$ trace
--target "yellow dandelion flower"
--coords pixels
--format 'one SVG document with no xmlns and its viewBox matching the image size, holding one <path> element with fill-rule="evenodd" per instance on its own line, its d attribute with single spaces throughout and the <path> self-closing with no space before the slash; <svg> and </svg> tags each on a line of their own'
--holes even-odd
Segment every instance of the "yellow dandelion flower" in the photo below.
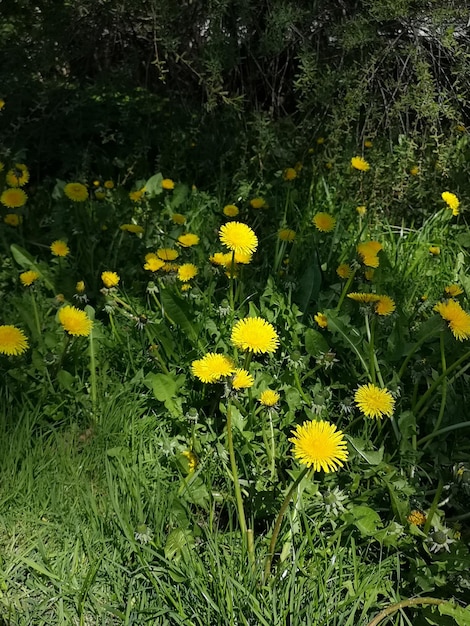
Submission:
<svg viewBox="0 0 470 626">
<path fill-rule="evenodd" d="M 96 187 L 100 187 L 101 184 L 99 180 L 94 180 L 93 182 L 93 186 Z"/>
<path fill-rule="evenodd" d="M 183 215 L 178 213 L 174 213 L 171 217 L 173 223 L 180 225 L 183 225 L 186 221 L 186 217 Z"/>
<path fill-rule="evenodd" d="M 66 242 L 65 242 L 61 240 L 56 240 L 51 244 L 50 249 L 53 255 L 55 256 L 62 257 L 66 257 L 70 252 L 70 250 Z"/>
<path fill-rule="evenodd" d="M 22 216 L 21 216 L 17 214 L 10 213 L 5 215 L 3 220 L 5 224 L 15 227 L 19 226 L 22 222 Z"/>
<path fill-rule="evenodd" d="M 285 181 L 289 181 L 294 180 L 297 176 L 297 172 L 295 168 L 286 168 L 283 172 L 283 178 Z"/>
<path fill-rule="evenodd" d="M 215 353 L 208 353 L 201 359 L 193 361 L 191 366 L 193 374 L 204 383 L 213 383 L 231 374 L 235 371 L 235 367 L 233 361 L 224 355 Z"/>
<path fill-rule="evenodd" d="M 67 305 L 58 310 L 58 319 L 63 328 L 69 335 L 76 336 L 89 336 L 93 325 L 92 320 L 87 316 L 86 312 L 69 305 Z"/>
<path fill-rule="evenodd" d="M 39 278 L 40 274 L 37 272 L 33 270 L 27 270 L 29 271 L 22 272 L 19 277 L 21 282 L 24 286 L 30 286 Z"/>
<path fill-rule="evenodd" d="M 0 111 L 4 109 L 3 108 L 5 107 L 5 101 L 2 99 L 0 99 Z"/>
<path fill-rule="evenodd" d="M 226 260 L 230 255 L 230 258 L 228 262 L 230 265 L 231 261 L 231 256 L 233 256 L 229 253 L 226 254 L 221 252 L 216 252 L 218 253 L 215 253 L 209 257 L 210 262 L 216 265 L 222 266 L 226 266 L 227 264 Z"/>
<path fill-rule="evenodd" d="M 375 270 L 373 269 L 368 269 L 364 271 L 364 276 L 366 280 L 371 281 L 373 280 Z"/>
<path fill-rule="evenodd" d="M 0 325 L 0 353 L 9 356 L 15 356 L 23 354 L 27 350 L 29 346 L 27 338 L 23 331 L 12 325 Z"/>
<path fill-rule="evenodd" d="M 316 228 L 321 232 L 331 232 L 335 227 L 336 219 L 327 213 L 325 212 L 318 212 L 313 218 L 313 222 Z"/>
<path fill-rule="evenodd" d="M 129 192 L 129 197 L 132 202 L 139 203 L 142 199 L 144 197 L 145 191 L 145 187 L 138 190 L 133 191 Z"/>
<path fill-rule="evenodd" d="M 254 378 L 246 369 L 238 368 L 234 371 L 234 376 L 232 382 L 232 387 L 235 389 L 240 389 L 249 388 L 254 385 Z"/>
<path fill-rule="evenodd" d="M 234 326 L 231 335 L 231 342 L 239 349 L 256 353 L 271 353 L 275 351 L 279 345 L 279 341 L 277 333 L 273 326 L 264 319 L 257 317 L 248 317 L 238 321 Z"/>
<path fill-rule="evenodd" d="M 18 188 L 6 188 L 2 193 L 0 197 L 0 202 L 8 208 L 19 208 L 25 205 L 27 201 L 28 196 L 22 189 Z"/>
<path fill-rule="evenodd" d="M 339 277 L 343 279 L 347 279 L 351 276 L 352 270 L 351 266 L 345 263 L 342 263 L 337 267 L 336 272 Z"/>
<path fill-rule="evenodd" d="M 76 293 L 80 294 L 84 293 L 85 289 L 85 282 L 83 281 L 78 281 L 76 284 L 75 289 Z"/>
<path fill-rule="evenodd" d="M 179 253 L 177 250 L 170 248 L 162 248 L 157 250 L 157 256 L 161 259 L 165 261 L 172 261 L 179 257 Z"/>
<path fill-rule="evenodd" d="M 426 520 L 426 516 L 422 511 L 418 510 L 412 510 L 408 516 L 407 517 L 407 521 L 411 524 L 415 525 L 416 526 L 421 526 L 425 524 Z"/>
<path fill-rule="evenodd" d="M 328 320 L 326 315 L 322 313 L 317 313 L 314 317 L 315 322 L 322 328 L 327 328 L 328 324 Z"/>
<path fill-rule="evenodd" d="M 145 270 L 155 272 L 161 269 L 165 264 L 165 262 L 154 255 L 154 256 L 147 255 L 146 258 L 147 259 L 145 265 L 144 263 L 144 268 Z"/>
<path fill-rule="evenodd" d="M 449 296 L 454 297 L 460 295 L 464 293 L 463 289 L 458 285 L 456 284 L 452 284 L 450 285 L 449 285 L 444 288 L 444 292 Z"/>
<path fill-rule="evenodd" d="M 192 285 L 189 283 L 183 283 L 180 288 L 182 292 L 185 292 L 190 290 L 191 288 L 192 290 Z"/>
<path fill-rule="evenodd" d="M 370 140 L 366 139 L 363 144 L 365 148 L 369 148 L 369 149 L 373 147 L 373 142 Z"/>
<path fill-rule="evenodd" d="M 64 190 L 65 195 L 71 200 L 75 202 L 85 202 L 88 198 L 88 191 L 85 185 L 78 183 L 69 183 L 65 185 Z"/>
<path fill-rule="evenodd" d="M 182 454 L 187 460 L 188 466 L 188 473 L 193 473 L 195 470 L 198 464 L 198 459 L 196 455 L 192 451 L 188 450 L 189 451 L 183 451 Z"/>
<path fill-rule="evenodd" d="M 459 124 L 455 127 L 457 131 L 462 132 L 466 132 L 466 128 L 463 124 Z"/>
<path fill-rule="evenodd" d="M 113 189 L 114 187 L 115 186 L 113 181 L 111 180 L 106 180 L 104 183 L 104 187 L 109 190 Z"/>
<path fill-rule="evenodd" d="M 198 235 L 191 233 L 185 233 L 178 237 L 178 242 L 184 247 L 190 247 L 198 244 L 200 240 Z"/>
<path fill-rule="evenodd" d="M 104 271 L 101 275 L 102 282 L 104 283 L 105 287 L 110 288 L 116 287 L 120 281 L 120 277 L 119 276 L 116 272 L 110 271 Z"/>
<path fill-rule="evenodd" d="M 251 254 L 256 251 L 258 244 L 258 240 L 255 233 L 247 224 L 234 221 L 222 225 L 219 231 L 220 242 L 236 253 L 247 254 Z"/>
<path fill-rule="evenodd" d="M 352 292 L 346 296 L 356 302 L 365 303 L 377 302 L 381 299 L 377 294 L 369 293 L 364 293 Z"/>
<path fill-rule="evenodd" d="M 379 266 L 379 262 L 378 253 L 382 250 L 382 246 L 379 242 L 375 241 L 369 241 L 358 244 L 357 249 L 359 255 L 366 266 L 376 268 Z"/>
<path fill-rule="evenodd" d="M 357 207 L 356 206 L 356 211 L 359 216 L 362 217 L 366 214 L 367 210 L 366 206 L 365 205 L 361 205 Z"/>
<path fill-rule="evenodd" d="M 438 256 L 440 253 L 440 247 L 438 246 L 430 246 L 429 249 L 429 253 L 433 256 Z"/>
<path fill-rule="evenodd" d="M 459 213 L 459 208 L 460 202 L 457 196 L 450 192 L 446 191 L 441 194 L 442 198 L 447 205 L 450 210 L 451 208 L 453 216 L 457 216 Z"/>
<path fill-rule="evenodd" d="M 324 420 L 305 422 L 301 425 L 297 425 L 296 429 L 292 433 L 294 436 L 288 439 L 294 444 L 293 453 L 294 457 L 301 463 L 317 472 L 323 470 L 327 473 L 335 471 L 344 465 L 344 461 L 348 460 L 348 454 L 347 445 L 342 431 L 337 430 L 336 426 L 325 421 Z"/>
<path fill-rule="evenodd" d="M 187 282 L 193 278 L 198 274 L 198 268 L 194 264 L 190 263 L 186 263 L 179 266 L 178 271 L 178 279 L 182 282 Z"/>
<path fill-rule="evenodd" d="M 360 156 L 356 156 L 351 158 L 351 165 L 354 169 L 365 172 L 369 170 L 370 169 L 370 165 L 369 164 L 365 159 Z"/>
<path fill-rule="evenodd" d="M 234 205 L 229 204 L 229 205 L 224 206 L 223 211 L 224 215 L 228 217 L 236 217 L 239 213 L 239 208 Z"/>
<path fill-rule="evenodd" d="M 146 254 L 144 258 L 145 258 L 145 261 L 149 261 L 151 259 L 155 259 L 159 257 L 154 252 L 150 252 Z"/>
<path fill-rule="evenodd" d="M 294 240 L 296 236 L 296 232 L 293 230 L 289 228 L 283 228 L 279 230 L 278 235 L 279 239 L 282 241 L 290 242 L 294 241 Z"/>
<path fill-rule="evenodd" d="M 7 172 L 6 176 L 6 180 L 7 184 L 11 187 L 22 187 L 27 184 L 30 178 L 29 170 L 25 164 L 16 163 L 12 169 Z"/>
<path fill-rule="evenodd" d="M 324 144 L 325 140 L 325 138 L 323 137 L 318 137 L 316 141 L 317 144 L 320 145 Z"/>
<path fill-rule="evenodd" d="M 244 264 L 249 264 L 252 260 L 252 254 L 244 252 L 235 252 L 235 263 Z M 226 257 L 230 257 L 228 265 L 229 264 L 231 264 L 231 259 L 232 255 L 231 253 L 227 253 Z"/>
<path fill-rule="evenodd" d="M 410 168 L 409 172 L 411 176 L 418 176 L 420 172 L 419 167 L 415 165 Z"/>
<path fill-rule="evenodd" d="M 460 304 L 455 300 L 446 300 L 435 305 L 434 310 L 440 314 L 442 318 L 448 322 L 448 325 L 452 333 L 457 340 L 462 341 L 470 338 L 470 314 L 463 310 Z"/>
<path fill-rule="evenodd" d="M 250 200 L 250 204 L 252 208 L 256 209 L 267 208 L 267 205 L 266 200 L 260 197 L 257 197 Z"/>
<path fill-rule="evenodd" d="M 141 225 L 134 224 L 130 223 L 132 224 L 123 224 L 120 226 L 120 230 L 136 234 L 142 234 L 144 233 L 144 229 Z"/>
<path fill-rule="evenodd" d="M 168 273 L 173 272 L 177 272 L 179 268 L 179 265 L 175 263 L 170 263 L 166 262 L 162 267 L 161 270 Z"/>
<path fill-rule="evenodd" d="M 395 401 L 389 390 L 380 388 L 370 383 L 365 385 L 361 385 L 356 391 L 354 396 L 356 404 L 362 413 L 369 418 L 376 418 L 381 419 L 384 415 L 388 417 L 392 417 L 394 409 Z"/>
<path fill-rule="evenodd" d="M 166 178 L 161 181 L 161 185 L 163 189 L 168 190 L 173 190 L 175 187 L 175 183 L 172 179 Z"/>
<path fill-rule="evenodd" d="M 259 402 L 264 406 L 270 407 L 274 407 L 278 403 L 280 399 L 280 394 L 273 390 L 268 389 L 263 391 L 260 395 Z"/>
<path fill-rule="evenodd" d="M 378 315 L 383 316 L 387 316 L 391 314 L 395 311 L 396 307 L 395 303 L 393 299 L 387 295 L 379 295 L 377 302 L 375 306 L 375 311 Z"/>
</svg>

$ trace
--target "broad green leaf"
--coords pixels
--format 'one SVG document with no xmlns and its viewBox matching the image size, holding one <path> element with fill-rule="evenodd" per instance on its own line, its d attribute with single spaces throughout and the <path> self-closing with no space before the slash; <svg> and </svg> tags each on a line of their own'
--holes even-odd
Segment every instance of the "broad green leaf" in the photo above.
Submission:
<svg viewBox="0 0 470 626">
<path fill-rule="evenodd" d="M 57 379 L 60 385 L 65 389 L 71 389 L 73 386 L 75 379 L 73 375 L 67 371 L 65 370 L 60 370 L 57 374 Z"/>
<path fill-rule="evenodd" d="M 184 381 L 184 376 L 176 377 L 161 373 L 155 374 L 150 372 L 144 380 L 144 383 L 152 389 L 155 396 L 159 401 L 163 402 L 165 406 L 173 416 L 177 417 L 182 414 L 181 401 L 177 396 L 178 390 L 182 385 Z"/>
<path fill-rule="evenodd" d="M 451 604 L 452 603 L 445 603 L 438 606 L 439 613 L 442 615 L 447 615 L 453 617 L 459 626 L 470 626 L 470 608 Z"/>
<path fill-rule="evenodd" d="M 305 314 L 311 301 L 318 299 L 322 281 L 322 276 L 317 254 L 315 250 L 305 261 L 305 265 L 306 269 L 300 278 L 298 288 L 295 294 L 295 300 L 303 314 Z"/>
<path fill-rule="evenodd" d="M 47 287 L 49 289 L 55 293 L 56 291 L 52 281 L 49 276 L 49 272 L 40 266 L 36 261 L 33 256 L 17 244 L 12 244 L 10 247 L 11 252 L 17 264 L 22 268 L 26 270 L 34 270 L 39 274 L 41 279 Z"/>
<path fill-rule="evenodd" d="M 170 532 L 167 538 L 164 550 L 165 556 L 168 560 L 178 562 L 182 556 L 188 556 L 191 549 L 194 545 L 194 538 L 190 530 L 178 528 Z"/>
<path fill-rule="evenodd" d="M 191 314 L 188 306 L 186 302 L 172 293 L 167 289 L 162 289 L 160 293 L 160 300 L 165 314 L 170 322 L 176 325 L 185 333 L 187 337 L 203 351 L 199 341 L 198 332 L 196 328 L 191 321 Z"/>
<path fill-rule="evenodd" d="M 359 438 L 355 438 L 348 436 L 347 437 L 348 440 L 353 447 L 364 460 L 371 465 L 377 465 L 381 463 L 383 459 L 384 449 L 382 446 L 378 451 L 365 450 L 366 444 L 363 440 Z"/>
<path fill-rule="evenodd" d="M 381 519 L 377 512 L 371 508 L 363 505 L 359 505 L 357 506 L 353 506 L 349 513 L 352 514 L 352 523 L 356 526 L 363 536 L 371 536 L 376 534 L 377 530 L 382 524 Z"/>
<path fill-rule="evenodd" d="M 356 355 L 359 359 L 364 369 L 365 373 L 369 374 L 369 370 L 365 356 L 363 353 L 362 344 L 362 338 L 358 330 L 352 325 L 346 325 L 349 320 L 348 316 L 341 316 L 333 309 L 324 310 L 324 314 L 328 317 L 328 329 L 332 332 L 338 334 L 342 340 Z"/>
<path fill-rule="evenodd" d="M 314 357 L 318 357 L 322 353 L 327 353 L 329 350 L 329 346 L 322 333 L 314 329 L 308 328 L 305 333 L 305 348 L 308 354 Z"/>
<path fill-rule="evenodd" d="M 163 177 L 161 173 L 157 173 L 147 180 L 145 184 L 146 195 L 150 198 L 160 195 L 163 191 L 161 184 Z"/>
<path fill-rule="evenodd" d="M 173 209 L 175 209 L 182 205 L 185 201 L 188 195 L 189 189 L 188 185 L 181 184 L 177 184 L 174 189 L 171 196 L 170 204 Z"/>
</svg>

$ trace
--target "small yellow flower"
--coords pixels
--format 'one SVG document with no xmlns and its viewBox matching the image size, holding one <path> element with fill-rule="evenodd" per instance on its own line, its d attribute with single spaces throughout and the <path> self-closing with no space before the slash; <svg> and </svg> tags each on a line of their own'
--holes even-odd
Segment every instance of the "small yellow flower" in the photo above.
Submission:
<svg viewBox="0 0 470 626">
<path fill-rule="evenodd" d="M 85 289 L 85 282 L 83 281 L 77 281 L 75 289 L 76 293 L 80 294 L 84 293 Z"/>
<path fill-rule="evenodd" d="M 279 341 L 277 333 L 273 326 L 264 319 L 257 317 L 248 317 L 238 321 L 234 326 L 231 335 L 231 342 L 239 349 L 256 353 L 271 353 L 275 351 L 279 345 Z"/>
<path fill-rule="evenodd" d="M 324 144 L 325 140 L 325 138 L 323 137 L 318 137 L 316 141 L 317 144 L 320 145 Z"/>
<path fill-rule="evenodd" d="M 142 234 L 144 233 L 144 229 L 141 225 L 134 224 L 130 223 L 132 224 L 123 224 L 120 226 L 120 230 L 136 234 Z"/>
<path fill-rule="evenodd" d="M 352 292 L 347 295 L 347 297 L 356 302 L 365 303 L 378 302 L 380 298 L 377 294 L 369 293 L 364 293 Z"/>
<path fill-rule="evenodd" d="M 6 176 L 6 180 L 7 184 L 11 187 L 22 187 L 28 183 L 30 176 L 29 171 L 26 165 L 20 163 L 16 163 L 12 169 L 7 172 Z"/>
<path fill-rule="evenodd" d="M 236 253 L 251 254 L 256 251 L 258 244 L 258 240 L 255 233 L 247 224 L 234 221 L 223 224 L 219 231 L 219 237 L 221 242 L 231 250 Z"/>
<path fill-rule="evenodd" d="M 111 180 L 106 180 L 104 183 L 104 187 L 109 190 L 113 189 L 114 187 L 115 186 L 113 181 Z"/>
<path fill-rule="evenodd" d="M 254 384 L 254 379 L 252 375 L 245 369 L 237 368 L 234 373 L 232 384 L 232 388 L 237 389 L 251 388 Z"/>
<path fill-rule="evenodd" d="M 436 256 L 440 254 L 440 247 L 438 246 L 430 246 L 429 249 L 429 253 L 434 256 Z"/>
<path fill-rule="evenodd" d="M 187 282 L 196 276 L 198 272 L 198 268 L 194 264 L 190 263 L 186 263 L 181 265 L 178 269 L 178 279 L 182 282 Z"/>
<path fill-rule="evenodd" d="M 390 297 L 386 295 L 379 295 L 375 307 L 375 311 L 378 315 L 383 316 L 387 316 L 391 314 L 395 311 L 396 307 L 394 300 Z"/>
<path fill-rule="evenodd" d="M 459 124 L 457 125 L 456 126 L 456 130 L 463 133 L 464 132 L 466 132 L 466 127 L 464 125 L 460 124 Z"/>
<path fill-rule="evenodd" d="M 40 274 L 37 272 L 33 270 L 27 270 L 29 271 L 22 272 L 19 277 L 21 282 L 24 286 L 30 286 L 39 278 Z"/>
<path fill-rule="evenodd" d="M 363 144 L 365 148 L 372 148 L 373 146 L 373 142 L 370 140 L 366 139 Z"/>
<path fill-rule="evenodd" d="M 259 400 L 262 405 L 269 407 L 273 407 L 278 403 L 280 399 L 280 395 L 278 392 L 268 389 L 261 393 Z"/>
<path fill-rule="evenodd" d="M 296 237 L 296 233 L 294 230 L 287 228 L 283 228 L 279 230 L 278 235 L 279 239 L 282 241 L 290 242 L 294 241 L 295 237 Z"/>
<path fill-rule="evenodd" d="M 335 227 L 336 219 L 327 213 L 325 212 L 318 212 L 313 218 L 313 222 L 316 228 L 321 232 L 331 232 Z"/>
<path fill-rule="evenodd" d="M 5 101 L 2 99 L 0 99 L 0 111 L 4 109 L 3 108 L 5 107 Z"/>
<path fill-rule="evenodd" d="M 250 204 L 252 208 L 256 209 L 267 208 L 267 205 L 266 200 L 260 197 L 257 197 L 250 200 Z"/>
<path fill-rule="evenodd" d="M 444 288 L 444 292 L 449 296 L 454 297 L 460 295 L 464 293 L 462 288 L 458 285 L 456 284 L 452 284 L 450 285 L 449 285 Z"/>
<path fill-rule="evenodd" d="M 145 264 L 144 263 L 144 268 L 145 270 L 155 272 L 161 269 L 165 265 L 164 261 L 155 256 L 150 257 L 148 254 L 146 257 L 147 260 Z"/>
<path fill-rule="evenodd" d="M 336 272 L 339 277 L 343 279 L 348 279 L 351 275 L 352 269 L 349 264 L 343 263 L 341 264 L 340 264 L 336 270 Z"/>
<path fill-rule="evenodd" d="M 99 180 L 94 180 L 93 182 L 93 186 L 96 187 L 100 187 L 101 184 Z"/>
<path fill-rule="evenodd" d="M 359 255 L 366 266 L 376 268 L 379 266 L 379 262 L 378 253 L 382 250 L 382 246 L 379 242 L 375 241 L 369 241 L 358 244 L 357 249 Z"/>
<path fill-rule="evenodd" d="M 283 172 L 283 179 L 286 181 L 290 181 L 294 180 L 297 176 L 297 172 L 295 168 L 286 168 Z"/>
<path fill-rule="evenodd" d="M 381 419 L 384 415 L 388 417 L 392 417 L 394 409 L 395 401 L 389 390 L 380 388 L 370 383 L 365 385 L 361 385 L 355 392 L 355 401 L 357 406 L 364 415 L 370 418 L 376 418 Z"/>
<path fill-rule="evenodd" d="M 157 250 L 157 256 L 161 259 L 165 261 L 172 261 L 178 258 L 179 254 L 177 250 L 170 248 L 162 248 Z"/>
<path fill-rule="evenodd" d="M 230 204 L 225 206 L 224 205 L 223 211 L 224 215 L 228 217 L 236 217 L 239 213 L 239 208 L 234 205 Z"/>
<path fill-rule="evenodd" d="M 369 170 L 370 166 L 368 162 L 360 156 L 356 156 L 351 158 L 351 165 L 354 169 L 365 172 Z"/>
<path fill-rule="evenodd" d="M 180 288 L 181 288 L 181 291 L 184 292 L 189 291 L 192 287 L 193 286 L 189 283 L 183 283 Z"/>
<path fill-rule="evenodd" d="M 171 218 L 174 223 L 179 225 L 183 225 L 186 221 L 186 217 L 183 215 L 178 213 L 174 213 Z"/>
<path fill-rule="evenodd" d="M 373 269 L 368 269 L 364 271 L 364 276 L 366 280 L 371 281 L 373 280 L 375 270 Z"/>
<path fill-rule="evenodd" d="M 16 227 L 20 225 L 22 221 L 22 216 L 21 216 L 17 214 L 9 213 L 4 216 L 4 223 L 13 227 Z"/>
<path fill-rule="evenodd" d="M 18 188 L 6 188 L 2 193 L 0 197 L 0 202 L 8 208 L 19 208 L 25 205 L 27 201 L 28 197 L 26 193 L 22 189 Z"/>
<path fill-rule="evenodd" d="M 450 210 L 451 208 L 453 216 L 457 216 L 459 213 L 459 208 L 460 202 L 456 195 L 450 192 L 446 191 L 441 194 L 442 198 L 447 205 Z"/>
<path fill-rule="evenodd" d="M 410 168 L 409 172 L 411 176 L 418 176 L 420 172 L 419 167 L 415 165 Z"/>
<path fill-rule="evenodd" d="M 58 315 L 59 322 L 67 333 L 73 336 L 89 336 L 93 325 L 92 320 L 87 316 L 86 312 L 69 305 L 66 305 L 59 310 Z"/>
<path fill-rule="evenodd" d="M 236 370 L 232 360 L 224 355 L 215 353 L 207 353 L 202 359 L 200 359 L 193 361 L 191 366 L 194 375 L 204 383 L 213 383 L 231 374 Z"/>
<path fill-rule="evenodd" d="M 0 354 L 4 354 L 8 356 L 15 356 L 23 354 L 27 350 L 29 346 L 27 338 L 23 331 L 12 325 L 0 325 Z"/>
<path fill-rule="evenodd" d="M 173 190 L 175 187 L 175 183 L 172 179 L 166 178 L 161 181 L 161 185 L 163 189 L 168 190 Z"/>
<path fill-rule="evenodd" d="M 366 214 L 367 210 L 366 206 L 365 205 L 361 205 L 357 207 L 356 206 L 356 211 L 359 216 L 362 217 Z"/>
<path fill-rule="evenodd" d="M 120 279 L 119 275 L 115 272 L 111 271 L 104 271 L 101 275 L 102 282 L 103 282 L 106 288 L 111 288 L 115 287 L 119 284 L 120 280 Z"/>
<path fill-rule="evenodd" d="M 65 242 L 61 240 L 56 240 L 51 244 L 50 249 L 53 255 L 55 256 L 62 257 L 66 257 L 70 252 L 70 250 L 66 242 Z"/>
<path fill-rule="evenodd" d="M 145 187 L 138 190 L 133 191 L 129 192 L 129 197 L 132 202 L 139 203 L 142 199 L 144 197 L 145 191 Z"/>
<path fill-rule="evenodd" d="M 75 183 L 69 183 L 65 185 L 64 190 L 65 195 L 71 200 L 75 202 L 85 202 L 88 198 L 88 191 L 85 185 L 77 182 Z"/>
<path fill-rule="evenodd" d="M 416 526 L 421 526 L 425 524 L 426 520 L 427 519 L 425 514 L 421 511 L 417 510 L 412 510 L 410 514 L 407 517 L 407 521 L 411 524 L 415 525 Z"/>
<path fill-rule="evenodd" d="M 327 473 L 335 471 L 344 465 L 344 461 L 348 459 L 347 443 L 341 430 L 337 430 L 336 426 L 325 421 L 316 421 L 305 422 L 301 425 L 298 425 L 292 433 L 294 437 L 288 438 L 294 445 L 293 453 L 295 458 L 301 463 L 317 472 L 323 470 Z"/>
<path fill-rule="evenodd" d="M 327 316 L 322 313 L 317 313 L 314 317 L 315 322 L 322 328 L 327 328 L 328 324 L 328 321 Z"/>
<path fill-rule="evenodd" d="M 182 454 L 187 460 L 188 464 L 188 473 L 193 473 L 195 470 L 198 464 L 198 460 L 196 455 L 192 451 L 188 450 L 189 451 L 183 451 Z"/>
<path fill-rule="evenodd" d="M 460 304 L 455 300 L 450 299 L 435 305 L 434 310 L 439 313 L 444 320 L 448 322 L 449 327 L 452 333 L 457 340 L 462 341 L 470 338 L 470 314 L 463 310 Z"/>
<path fill-rule="evenodd" d="M 191 233 L 187 233 L 180 235 L 178 238 L 178 242 L 184 247 L 190 247 L 198 244 L 200 239 L 198 235 Z"/>
</svg>

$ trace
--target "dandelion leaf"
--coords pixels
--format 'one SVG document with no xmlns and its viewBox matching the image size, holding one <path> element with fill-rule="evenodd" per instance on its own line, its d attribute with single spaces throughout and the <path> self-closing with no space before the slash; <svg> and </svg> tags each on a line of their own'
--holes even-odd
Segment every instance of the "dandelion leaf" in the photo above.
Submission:
<svg viewBox="0 0 470 626">
<path fill-rule="evenodd" d="M 173 294 L 167 289 L 162 289 L 160 295 L 161 303 L 166 315 L 172 323 L 179 327 L 194 344 L 198 344 L 198 332 L 190 319 L 191 315 L 188 305 L 184 301 Z"/>
<path fill-rule="evenodd" d="M 329 346 L 321 332 L 314 329 L 308 329 L 305 333 L 305 348 L 308 354 L 313 357 L 318 357 L 322 353 L 327 353 L 329 350 Z"/>
<path fill-rule="evenodd" d="M 295 293 L 294 298 L 300 309 L 303 315 L 305 315 L 311 302 L 317 300 L 320 291 L 322 280 L 322 275 L 317 253 L 315 251 L 310 257 L 306 259 L 305 264 L 306 269 L 300 277 L 298 289 Z"/>
<path fill-rule="evenodd" d="M 470 608 L 451 604 L 452 603 L 446 603 L 438 606 L 439 613 L 442 615 L 445 615 L 453 617 L 458 626 L 470 626 Z"/>
</svg>

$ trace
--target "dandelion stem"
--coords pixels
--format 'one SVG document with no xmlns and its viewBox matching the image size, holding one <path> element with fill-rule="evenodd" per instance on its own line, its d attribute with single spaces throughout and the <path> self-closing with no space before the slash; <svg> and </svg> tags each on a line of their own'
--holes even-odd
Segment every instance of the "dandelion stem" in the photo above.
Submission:
<svg viewBox="0 0 470 626">
<path fill-rule="evenodd" d="M 429 510 L 423 530 L 424 534 L 427 535 L 430 529 L 435 512 L 436 512 L 441 495 L 444 484 L 442 477 L 439 481 L 438 486 Z"/>
<path fill-rule="evenodd" d="M 409 362 L 415 353 L 418 349 L 424 342 L 435 334 L 437 328 L 435 328 L 425 335 L 415 343 L 409 351 L 398 373 L 398 380 L 400 380 L 404 373 Z"/>
<path fill-rule="evenodd" d="M 439 430 L 441 425 L 444 414 L 446 404 L 447 396 L 447 376 L 445 376 L 442 383 L 442 388 L 441 403 L 439 412 L 438 417 L 435 424 L 431 434 L 432 435 Z M 445 332 L 441 331 L 440 338 L 440 348 L 442 369 L 444 373 L 447 369 L 446 364 L 445 350 L 444 343 L 444 333 Z M 424 450 L 429 444 L 431 439 L 430 438 L 423 448 Z"/>
<path fill-rule="evenodd" d="M 367 624 L 367 626 L 377 626 L 383 619 L 400 610 L 407 607 L 419 605 L 439 605 L 449 603 L 445 600 L 428 597 L 424 597 L 420 598 L 411 598 L 394 604 L 381 611 L 374 619 Z"/>
<path fill-rule="evenodd" d="M 33 290 L 31 289 L 30 293 L 31 297 L 32 304 L 36 327 L 38 338 L 39 343 L 42 345 L 43 341 L 42 340 L 41 326 L 39 316 L 37 305 Z"/>
<path fill-rule="evenodd" d="M 289 504 L 295 491 L 309 470 L 309 467 L 305 467 L 294 481 L 288 491 L 282 504 L 274 525 L 270 543 L 269 550 L 265 563 L 264 576 L 264 581 L 266 581 L 270 574 L 272 561 L 282 521 Z"/>
<path fill-rule="evenodd" d="M 444 434 L 448 432 L 462 428 L 470 427 L 470 421 L 462 422 L 445 427 L 439 430 L 434 431 L 417 441 L 418 445 L 423 443 L 439 435 Z"/>
<path fill-rule="evenodd" d="M 344 300 L 348 292 L 354 278 L 356 272 L 356 268 L 350 274 L 350 275 L 342 291 L 338 304 L 335 311 L 339 312 L 343 303 Z"/>
<path fill-rule="evenodd" d="M 307 397 L 302 388 L 299 376 L 297 369 L 294 368 L 294 378 L 296 385 L 297 388 L 303 400 L 307 405 L 311 403 L 311 400 Z"/>
<path fill-rule="evenodd" d="M 97 388 L 96 365 L 95 350 L 94 345 L 93 332 L 93 328 L 92 328 L 89 335 L 89 343 L 90 365 L 90 374 L 91 392 L 91 396 L 93 413 L 94 417 L 96 413 L 97 393 Z"/>
</svg>

